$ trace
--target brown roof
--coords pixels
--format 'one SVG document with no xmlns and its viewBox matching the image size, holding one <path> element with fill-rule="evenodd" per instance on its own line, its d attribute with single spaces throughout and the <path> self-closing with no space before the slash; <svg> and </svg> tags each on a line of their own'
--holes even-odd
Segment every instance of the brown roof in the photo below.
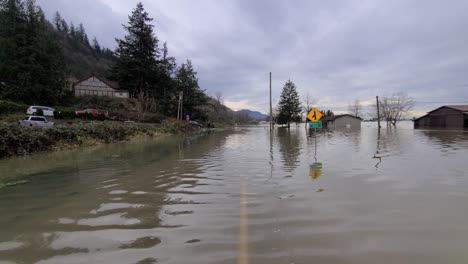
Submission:
<svg viewBox="0 0 468 264">
<path fill-rule="evenodd" d="M 447 107 L 445 108 L 450 108 L 458 111 L 465 112 L 463 113 L 468 112 L 468 105 L 446 105 L 439 107 L 427 113 L 431 113 L 442 108 Z M 421 119 L 429 115 L 430 114 L 427 114 L 415 119 L 413 120 L 415 121 Z"/>
<path fill-rule="evenodd" d="M 468 105 L 445 105 L 443 106 L 442 106 L 433 110 L 428 112 L 429 113 L 431 113 L 442 108 L 447 107 L 445 108 L 450 108 L 455 110 L 463 112 L 467 112 L 468 110 Z"/>
<path fill-rule="evenodd" d="M 447 107 L 455 109 L 461 111 L 465 112 L 468 111 L 468 105 L 448 105 L 450 106 L 445 106 Z"/>
</svg>

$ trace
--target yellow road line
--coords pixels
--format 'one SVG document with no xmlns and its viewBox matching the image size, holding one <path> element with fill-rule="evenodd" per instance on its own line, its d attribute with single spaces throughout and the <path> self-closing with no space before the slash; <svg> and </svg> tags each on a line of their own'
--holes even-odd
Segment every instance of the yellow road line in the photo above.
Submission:
<svg viewBox="0 0 468 264">
<path fill-rule="evenodd" d="M 248 264 L 248 219 L 247 200 L 247 196 L 245 182 L 243 177 L 241 180 L 241 185 L 240 192 L 241 196 L 240 205 L 240 222 L 239 245 L 239 249 L 238 264 Z"/>
</svg>

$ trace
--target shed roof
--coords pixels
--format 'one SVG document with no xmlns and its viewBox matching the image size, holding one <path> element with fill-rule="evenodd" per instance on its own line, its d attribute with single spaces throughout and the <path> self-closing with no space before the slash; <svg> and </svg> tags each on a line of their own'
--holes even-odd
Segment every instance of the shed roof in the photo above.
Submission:
<svg viewBox="0 0 468 264">
<path fill-rule="evenodd" d="M 361 120 L 361 119 L 362 118 L 358 117 L 348 114 L 344 114 L 340 115 L 335 115 L 322 118 L 321 121 L 333 121 L 339 118 L 347 116 Z"/>
</svg>

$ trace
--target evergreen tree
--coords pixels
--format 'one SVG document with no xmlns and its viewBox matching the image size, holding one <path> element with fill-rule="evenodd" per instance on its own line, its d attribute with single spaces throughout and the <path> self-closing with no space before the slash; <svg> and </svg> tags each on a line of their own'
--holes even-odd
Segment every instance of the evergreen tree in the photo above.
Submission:
<svg viewBox="0 0 468 264">
<path fill-rule="evenodd" d="M 93 39 L 93 47 L 96 52 L 101 53 L 101 48 L 99 43 L 97 39 L 96 38 L 95 36 Z"/>
<path fill-rule="evenodd" d="M 70 27 L 69 36 L 70 34 L 71 38 L 75 38 L 76 34 L 76 30 L 73 23 L 74 22 L 70 22 Z"/>
<path fill-rule="evenodd" d="M 61 27 L 63 32 L 67 34 L 69 33 L 69 28 L 67 23 L 63 18 L 61 21 Z"/>
<path fill-rule="evenodd" d="M 48 32 L 52 29 L 52 25 L 47 22 L 41 9 L 36 6 L 33 0 L 24 1 L 18 0 L 4 0 L 0 2 L 0 83 L 6 84 L 1 86 L 0 96 L 13 100 L 20 101 L 27 103 L 36 103 L 55 104 L 62 94 L 63 88 L 65 85 L 65 68 L 63 56 L 60 48 Z"/>
<path fill-rule="evenodd" d="M 140 93 L 149 94 L 153 95 L 155 90 L 158 77 L 158 60 L 159 56 L 158 45 L 158 40 L 153 32 L 153 25 L 149 24 L 153 20 L 144 9 L 140 1 L 129 17 L 128 25 L 123 27 L 127 31 L 127 35 L 122 39 L 117 39 L 118 46 L 115 52 L 117 56 L 117 60 L 112 70 L 112 79 L 118 81 L 121 86 L 129 90 L 130 94 L 134 97 Z"/>
<path fill-rule="evenodd" d="M 57 11 L 54 16 L 54 22 L 55 28 L 59 31 L 63 31 L 62 19 L 60 13 Z"/>
<path fill-rule="evenodd" d="M 86 33 L 85 33 L 83 37 L 83 44 L 84 44 L 89 47 L 90 47 L 90 45 L 88 37 Z"/>
<path fill-rule="evenodd" d="M 160 72 L 158 82 L 158 86 L 162 88 L 159 89 L 158 98 L 158 104 L 162 112 L 168 115 L 176 116 L 178 97 L 178 91 L 175 86 L 176 85 L 174 80 L 177 69 L 177 65 L 174 57 L 170 57 L 168 54 L 168 50 L 167 43 L 164 43 L 162 51 L 162 58 L 160 62 Z"/>
<path fill-rule="evenodd" d="M 300 121 L 301 106 L 299 96 L 297 92 L 295 84 L 292 81 L 288 80 L 285 84 L 282 91 L 280 100 L 278 106 L 278 123 L 283 124 L 287 124 L 289 128 L 291 121 L 295 122 Z"/>
<path fill-rule="evenodd" d="M 176 76 L 176 83 L 178 92 L 183 92 L 183 110 L 185 115 L 189 115 L 192 118 L 203 119 L 205 115 L 201 110 L 200 107 L 206 104 L 207 100 L 207 97 L 204 92 L 199 86 L 195 71 L 190 60 L 187 60 L 187 62 L 182 64 L 177 71 Z"/>
<path fill-rule="evenodd" d="M 77 34 L 77 38 L 80 42 L 84 43 L 85 39 L 85 35 L 86 35 L 85 29 L 82 23 L 80 23 L 78 27 Z"/>
</svg>

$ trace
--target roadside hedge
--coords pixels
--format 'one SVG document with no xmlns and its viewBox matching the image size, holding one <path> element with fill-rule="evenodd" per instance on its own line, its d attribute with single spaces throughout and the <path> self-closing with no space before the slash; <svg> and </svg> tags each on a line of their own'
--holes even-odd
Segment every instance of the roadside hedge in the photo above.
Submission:
<svg viewBox="0 0 468 264">
<path fill-rule="evenodd" d="M 21 112 L 25 114 L 28 107 L 27 105 L 16 103 L 9 101 L 0 100 L 0 115 L 4 115 Z"/>
<path fill-rule="evenodd" d="M 112 122 L 101 122 L 97 123 L 84 123 L 54 126 L 49 128 L 25 127 L 13 124 L 0 124 L 0 158 L 17 155 L 28 154 L 41 151 L 51 150 L 57 147 L 65 145 L 74 145 L 79 146 L 84 144 L 88 140 L 92 140 L 103 143 L 109 143 L 123 141 L 127 140 L 134 136 L 143 135 L 147 135 L 152 136 L 158 133 L 169 133 L 166 129 L 154 125 L 132 124 L 127 124 Z"/>
</svg>

